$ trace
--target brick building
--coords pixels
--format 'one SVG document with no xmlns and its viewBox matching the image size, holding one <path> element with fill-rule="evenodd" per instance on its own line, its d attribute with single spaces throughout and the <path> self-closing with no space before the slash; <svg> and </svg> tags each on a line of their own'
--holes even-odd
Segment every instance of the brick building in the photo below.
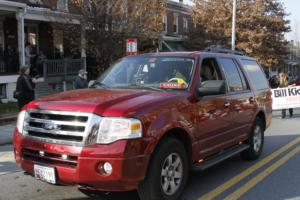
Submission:
<svg viewBox="0 0 300 200">
<path fill-rule="evenodd" d="M 160 42 L 160 47 L 161 51 L 177 51 L 186 50 L 183 44 L 184 41 L 187 40 L 189 31 L 196 26 L 192 23 L 191 14 L 191 7 L 183 2 L 183 0 L 175 1 L 167 0 L 166 3 L 166 14 L 163 18 L 163 31 L 161 35 Z"/>
</svg>

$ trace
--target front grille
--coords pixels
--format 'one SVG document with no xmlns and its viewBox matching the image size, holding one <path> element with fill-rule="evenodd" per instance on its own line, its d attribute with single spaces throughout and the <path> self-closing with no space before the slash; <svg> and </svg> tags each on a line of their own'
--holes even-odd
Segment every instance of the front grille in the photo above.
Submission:
<svg viewBox="0 0 300 200">
<path fill-rule="evenodd" d="M 28 131 L 28 135 L 41 138 L 53 139 L 60 140 L 64 140 L 76 142 L 82 142 L 83 138 L 82 136 L 76 136 L 62 135 L 47 133 L 32 131 Z"/>
<path fill-rule="evenodd" d="M 70 122 L 76 121 L 81 122 L 85 122 L 89 119 L 88 118 L 87 116 L 77 116 L 67 115 L 61 114 L 61 115 L 46 113 L 31 113 L 31 117 L 35 118 L 51 120 L 68 121 L 72 121 Z"/>
<path fill-rule="evenodd" d="M 24 126 L 24 134 L 28 137 L 30 137 L 37 140 L 41 140 L 45 142 L 54 143 L 82 146 L 84 145 L 85 138 L 86 138 L 89 131 L 89 119 L 91 115 L 88 113 L 74 112 L 58 111 L 40 110 L 28 110 L 28 111 Z"/>
<path fill-rule="evenodd" d="M 68 155 L 64 155 L 66 156 L 64 159 L 62 154 L 58 154 L 31 149 L 24 148 L 22 151 L 23 157 L 23 159 L 32 161 L 43 164 L 50 164 L 64 166 L 74 168 L 77 166 L 77 156 Z"/>
</svg>

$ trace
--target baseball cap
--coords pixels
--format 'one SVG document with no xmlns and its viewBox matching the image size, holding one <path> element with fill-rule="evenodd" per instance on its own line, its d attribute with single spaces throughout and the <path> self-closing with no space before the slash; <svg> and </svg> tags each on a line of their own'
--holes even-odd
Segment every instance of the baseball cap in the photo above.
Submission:
<svg viewBox="0 0 300 200">
<path fill-rule="evenodd" d="M 85 75 L 89 73 L 85 70 L 83 69 L 81 69 L 81 71 L 80 69 L 78 73 L 81 75 Z"/>
</svg>

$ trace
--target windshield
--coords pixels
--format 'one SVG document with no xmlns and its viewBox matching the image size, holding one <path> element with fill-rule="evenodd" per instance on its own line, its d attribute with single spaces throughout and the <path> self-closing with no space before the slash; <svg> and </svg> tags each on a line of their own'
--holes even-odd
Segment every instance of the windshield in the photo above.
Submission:
<svg viewBox="0 0 300 200">
<path fill-rule="evenodd" d="M 118 62 L 109 68 L 95 83 L 92 87 L 99 88 L 99 87 L 122 88 L 136 88 L 140 89 L 167 90 L 185 90 L 189 87 L 194 69 L 194 65 L 195 63 L 194 58 L 182 57 L 156 57 L 150 56 L 152 57 L 129 57 L 122 59 Z"/>
</svg>

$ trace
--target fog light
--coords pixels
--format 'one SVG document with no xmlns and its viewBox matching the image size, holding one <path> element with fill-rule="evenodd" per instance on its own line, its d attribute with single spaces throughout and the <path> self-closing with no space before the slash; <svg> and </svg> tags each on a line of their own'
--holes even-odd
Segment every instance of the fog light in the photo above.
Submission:
<svg viewBox="0 0 300 200">
<path fill-rule="evenodd" d="M 97 166 L 97 172 L 103 175 L 109 175 L 111 174 L 113 170 L 112 165 L 108 162 L 100 162 Z"/>
<path fill-rule="evenodd" d="M 62 158 L 63 160 L 67 160 L 68 159 L 68 155 L 64 154 L 63 153 Z"/>
<path fill-rule="evenodd" d="M 103 170 L 105 174 L 110 175 L 112 172 L 112 165 L 110 163 L 106 162 L 105 162 L 103 166 Z"/>
</svg>

